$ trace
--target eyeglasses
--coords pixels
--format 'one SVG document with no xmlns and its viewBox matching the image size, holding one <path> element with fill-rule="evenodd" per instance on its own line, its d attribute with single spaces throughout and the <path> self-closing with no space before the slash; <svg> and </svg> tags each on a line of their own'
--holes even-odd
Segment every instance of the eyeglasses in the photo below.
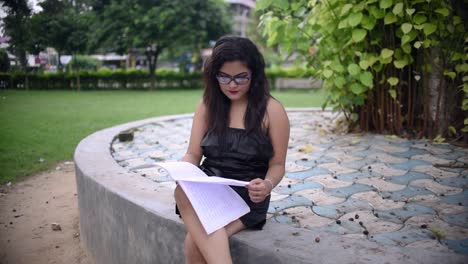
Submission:
<svg viewBox="0 0 468 264">
<path fill-rule="evenodd" d="M 220 84 L 227 85 L 231 83 L 231 81 L 235 81 L 233 82 L 238 85 L 243 85 L 249 82 L 250 78 L 250 76 L 235 76 L 221 75 L 217 75 L 216 78 Z"/>
</svg>

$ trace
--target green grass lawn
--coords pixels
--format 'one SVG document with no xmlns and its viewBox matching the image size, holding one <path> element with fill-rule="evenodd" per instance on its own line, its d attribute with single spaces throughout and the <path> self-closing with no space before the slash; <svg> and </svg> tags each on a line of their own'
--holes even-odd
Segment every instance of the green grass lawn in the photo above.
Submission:
<svg viewBox="0 0 468 264">
<path fill-rule="evenodd" d="M 74 150 L 81 139 L 98 130 L 131 121 L 157 116 L 192 112 L 202 95 L 202 90 L 167 90 L 154 92 L 140 91 L 90 91 L 84 92 L 62 91 L 0 91 L 0 184 L 19 179 L 24 176 L 46 169 L 60 161 L 72 159 Z M 273 96 L 282 102 L 285 107 L 320 107 L 326 97 L 321 90 L 292 90 L 281 92 L 274 92 Z"/>
</svg>

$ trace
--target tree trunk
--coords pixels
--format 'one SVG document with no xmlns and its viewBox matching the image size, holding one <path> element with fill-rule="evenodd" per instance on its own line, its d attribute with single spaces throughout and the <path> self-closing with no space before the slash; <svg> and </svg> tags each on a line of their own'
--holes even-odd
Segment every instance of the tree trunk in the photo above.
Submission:
<svg viewBox="0 0 468 264">
<path fill-rule="evenodd" d="M 151 47 L 146 53 L 148 61 L 149 72 L 150 80 L 150 91 L 154 90 L 156 87 L 156 71 L 158 58 L 161 51 L 160 47 L 153 48 L 155 47 Z"/>
</svg>

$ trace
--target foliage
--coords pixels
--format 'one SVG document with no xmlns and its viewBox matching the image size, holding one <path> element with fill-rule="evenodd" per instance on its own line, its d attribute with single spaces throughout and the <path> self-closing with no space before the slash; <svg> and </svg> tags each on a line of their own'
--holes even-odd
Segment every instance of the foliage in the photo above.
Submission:
<svg viewBox="0 0 468 264">
<path fill-rule="evenodd" d="M 30 40 L 30 21 L 31 9 L 28 5 L 27 0 L 14 0 L 10 1 L 1 1 L 0 6 L 6 13 L 6 17 L 3 18 L 3 24 L 4 32 L 5 36 L 11 37 L 9 44 L 9 49 L 17 58 L 22 68 L 25 69 L 27 68 L 27 63 L 26 52 L 31 45 Z"/>
<path fill-rule="evenodd" d="M 94 71 L 98 69 L 102 64 L 102 62 L 92 57 L 83 55 L 75 55 L 77 56 L 73 56 L 72 60 L 70 62 L 70 68 L 75 71 L 84 70 L 90 71 Z"/>
<path fill-rule="evenodd" d="M 7 53 L 5 49 L 0 49 L 0 72 L 7 72 L 10 68 L 10 61 Z"/>
<path fill-rule="evenodd" d="M 142 0 L 136 1 L 127 0 L 123 1 L 113 1 L 96 14 L 96 31 L 92 34 L 91 41 L 93 48 L 99 47 L 103 50 L 121 53 L 136 50 L 145 54 L 148 62 L 152 88 L 154 84 L 154 72 L 157 67 L 158 58 L 163 51 L 174 46 L 194 47 L 198 49 L 202 46 L 207 45 L 209 40 L 213 40 L 230 31 L 229 22 L 226 4 L 220 0 L 196 0 L 158 1 Z"/>
<path fill-rule="evenodd" d="M 400 134 L 410 134 L 433 137 L 447 133 L 450 121 L 455 128 L 461 128 L 460 117 L 467 108 L 461 109 L 462 100 L 460 86 L 463 76 L 467 71 L 467 54 L 464 50 L 464 41 L 467 37 L 466 28 L 466 13 L 459 6 L 461 1 L 437 0 L 392 0 L 308 1 L 302 0 L 288 1 L 259 0 L 256 7 L 262 12 L 261 25 L 270 45 L 280 44 L 282 52 L 291 53 L 296 52 L 303 55 L 308 64 L 324 82 L 324 86 L 330 93 L 327 103 L 344 112 L 350 120 L 357 115 L 361 129 Z"/>
</svg>

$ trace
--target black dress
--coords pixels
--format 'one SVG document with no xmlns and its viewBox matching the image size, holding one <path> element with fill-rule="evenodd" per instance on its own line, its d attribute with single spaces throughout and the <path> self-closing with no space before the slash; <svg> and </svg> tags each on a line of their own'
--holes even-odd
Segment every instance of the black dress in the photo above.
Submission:
<svg viewBox="0 0 468 264">
<path fill-rule="evenodd" d="M 268 169 L 269 161 L 273 155 L 273 148 L 270 139 L 265 135 L 247 134 L 244 129 L 232 128 L 226 129 L 225 143 L 220 146 L 217 136 L 209 133 L 205 135 L 202 140 L 201 145 L 205 158 L 200 167 L 207 175 L 212 176 L 214 175 L 227 178 L 245 181 L 250 181 L 256 178 L 264 179 Z M 251 209 L 249 213 L 239 218 L 245 226 L 250 229 L 262 229 L 265 223 L 270 200 L 270 195 L 263 202 L 257 203 L 253 203 L 248 194 L 248 190 L 244 187 L 231 186 L 243 199 Z"/>
</svg>

